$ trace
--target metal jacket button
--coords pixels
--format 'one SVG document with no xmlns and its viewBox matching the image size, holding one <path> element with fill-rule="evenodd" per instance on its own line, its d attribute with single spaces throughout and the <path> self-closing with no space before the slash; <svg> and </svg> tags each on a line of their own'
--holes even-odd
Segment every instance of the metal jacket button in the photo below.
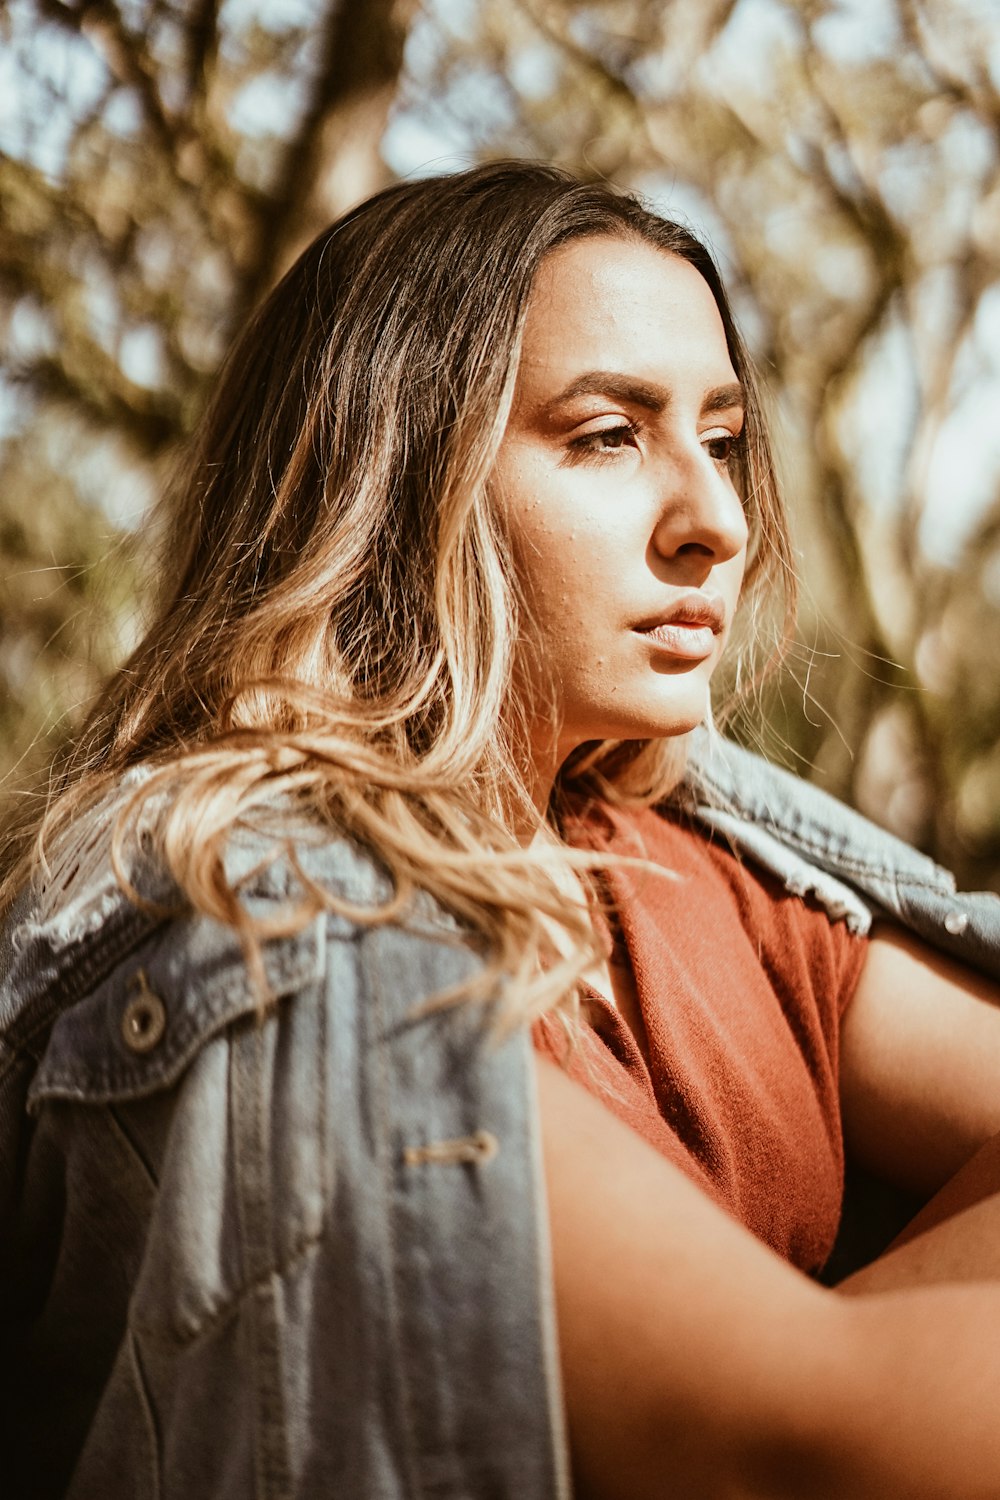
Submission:
<svg viewBox="0 0 1000 1500">
<path fill-rule="evenodd" d="M 139 969 L 130 984 L 137 992 L 125 1007 L 121 1022 L 123 1040 L 130 1051 L 143 1055 L 155 1048 L 163 1037 L 166 1027 L 166 1010 L 162 1001 L 150 987 L 144 970 Z"/>
</svg>

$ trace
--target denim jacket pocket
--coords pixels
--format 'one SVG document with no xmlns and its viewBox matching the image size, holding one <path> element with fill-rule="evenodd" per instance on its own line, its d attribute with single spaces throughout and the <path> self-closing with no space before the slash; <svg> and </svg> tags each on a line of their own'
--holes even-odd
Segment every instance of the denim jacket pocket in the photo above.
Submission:
<svg viewBox="0 0 1000 1500">
<path fill-rule="evenodd" d="M 234 933 L 206 919 L 191 917 L 164 925 L 85 997 L 58 1016 L 29 1094 L 29 1109 L 38 1116 L 49 1102 L 108 1108 L 155 1183 L 155 1197 L 129 1319 L 134 1333 L 159 1345 L 183 1345 L 223 1319 L 254 1284 L 281 1267 L 321 1234 L 329 1188 L 321 1124 L 325 1092 L 321 1038 L 323 1007 L 316 1002 L 325 963 L 325 922 L 317 920 L 296 935 L 266 942 L 262 956 L 270 995 L 266 1002 L 249 977 L 242 945 Z M 259 1204 L 268 1204 L 267 1223 L 260 1224 Z M 275 1121 L 281 1121 L 280 1140 L 271 1143 Z"/>
<path fill-rule="evenodd" d="M 161 927 L 85 996 L 64 1010 L 55 1022 L 27 1099 L 32 1113 L 44 1099 L 62 1099 L 94 1104 L 140 1098 L 173 1086 L 208 1041 L 238 1019 L 265 1012 L 269 1005 L 316 980 L 323 971 L 323 923 L 315 921 L 296 935 L 264 943 L 261 956 L 267 989 L 256 992 L 248 973 L 245 953 L 236 934 L 211 919 L 190 915 Z"/>
</svg>

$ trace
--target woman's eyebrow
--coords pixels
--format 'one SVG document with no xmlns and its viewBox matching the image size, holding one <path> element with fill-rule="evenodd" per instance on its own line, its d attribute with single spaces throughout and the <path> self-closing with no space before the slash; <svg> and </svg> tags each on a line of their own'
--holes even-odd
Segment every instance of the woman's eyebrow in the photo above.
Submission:
<svg viewBox="0 0 1000 1500">
<path fill-rule="evenodd" d="M 706 415 L 736 408 L 745 409 L 746 399 L 744 387 L 740 382 L 732 382 L 708 392 L 702 405 L 702 415 Z"/>
<path fill-rule="evenodd" d="M 665 387 L 617 372 L 596 370 L 579 375 L 547 403 L 552 408 L 580 395 L 591 394 L 609 395 L 645 408 L 655 413 L 662 412 L 670 401 L 670 393 Z"/>
<path fill-rule="evenodd" d="M 667 387 L 613 371 L 594 370 L 582 374 L 574 379 L 546 404 L 552 408 L 581 395 L 592 394 L 609 395 L 656 413 L 662 412 L 669 404 L 671 397 Z M 702 414 L 706 415 L 745 406 L 745 390 L 738 380 L 715 388 L 707 393 L 701 407 Z"/>
</svg>

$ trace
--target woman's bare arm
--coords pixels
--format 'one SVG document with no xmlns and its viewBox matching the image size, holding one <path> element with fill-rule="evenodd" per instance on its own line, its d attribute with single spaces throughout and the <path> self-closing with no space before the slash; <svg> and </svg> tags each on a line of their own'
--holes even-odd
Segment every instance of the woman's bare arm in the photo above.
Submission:
<svg viewBox="0 0 1000 1500">
<path fill-rule="evenodd" d="M 537 1060 L 562 1368 L 578 1494 L 602 1500 L 661 1500 L 666 1495 L 693 1500 L 836 1500 L 994 1500 L 1000 1492 L 1000 1340 L 1000 1286 L 950 1287 L 850 1298 L 818 1287 L 768 1250 L 555 1065 Z"/>
<path fill-rule="evenodd" d="M 876 930 L 855 996 L 845 1012 L 841 1030 L 841 1094 L 846 1144 L 862 1164 L 887 1180 L 929 1196 L 943 1186 L 985 1142 L 1000 1131 L 1000 987 L 893 927 Z"/>
</svg>

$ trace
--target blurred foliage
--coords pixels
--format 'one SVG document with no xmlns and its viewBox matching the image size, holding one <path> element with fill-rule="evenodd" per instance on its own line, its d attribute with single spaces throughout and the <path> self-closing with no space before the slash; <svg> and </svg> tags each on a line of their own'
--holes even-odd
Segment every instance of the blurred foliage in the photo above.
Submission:
<svg viewBox="0 0 1000 1500">
<path fill-rule="evenodd" d="M 0 415 L 8 439 L 0 464 L 2 763 L 22 785 L 135 626 L 148 550 L 146 515 L 170 446 L 190 427 L 227 340 L 247 310 L 324 221 L 401 172 L 447 169 L 506 154 L 540 157 L 638 189 L 709 236 L 773 396 L 803 568 L 802 629 L 785 671 L 743 715 L 738 730 L 953 866 L 965 883 L 1000 887 L 1000 455 L 996 438 L 1000 336 L 1000 11 L 988 0 L 423 0 L 13 0 L 2 14 L 2 129 L 0 311 L 6 333 Z"/>
</svg>

